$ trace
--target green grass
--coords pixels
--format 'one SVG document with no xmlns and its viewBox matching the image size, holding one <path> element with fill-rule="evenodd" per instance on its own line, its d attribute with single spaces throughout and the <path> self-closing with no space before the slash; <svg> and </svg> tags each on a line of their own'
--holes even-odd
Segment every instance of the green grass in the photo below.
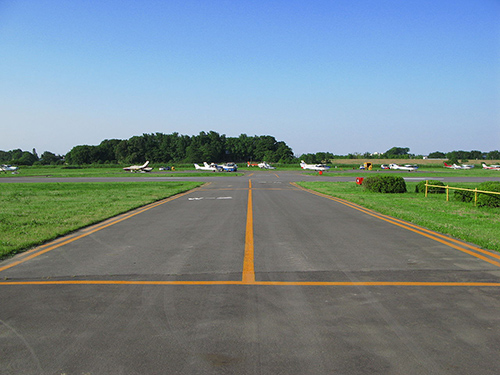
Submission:
<svg viewBox="0 0 500 375">
<path fill-rule="evenodd" d="M 0 258 L 22 251 L 78 229 L 101 221 L 119 214 L 153 202 L 194 188 L 202 184 L 197 182 L 151 182 L 128 182 L 68 183 L 34 183 L 26 184 L 18 183 L 2 184 L 0 192 L 0 205 L 2 209 L 0 213 Z"/>
<path fill-rule="evenodd" d="M 151 172 L 147 173 L 136 173 L 124 171 L 121 166 L 109 166 L 103 165 L 101 166 L 68 167 L 60 166 L 20 166 L 18 174 L 4 173 L 0 173 L 0 178 L 35 177 L 52 177 L 57 178 L 80 177 L 202 177 L 225 176 L 242 176 L 242 173 L 224 172 L 217 173 L 202 171 L 194 171 L 194 167 L 190 168 L 187 166 L 176 167 L 176 171 L 159 171 L 157 167 Z"/>
<path fill-rule="evenodd" d="M 331 168 L 328 172 L 324 172 L 325 175 L 330 176 L 349 176 L 364 177 L 387 174 L 396 174 L 405 177 L 411 177 L 415 178 L 422 177 L 441 177 L 445 178 L 456 177 L 500 177 L 500 171 L 490 170 L 485 170 L 481 168 L 476 168 L 469 170 L 453 170 L 445 168 L 421 167 L 416 171 L 412 172 L 405 171 L 383 170 L 377 168 L 371 171 L 348 168 L 340 168 Z M 318 172 L 309 171 L 305 174 L 317 175 Z"/>
<path fill-rule="evenodd" d="M 403 194 L 388 194 L 367 192 L 362 186 L 357 186 L 354 182 L 300 182 L 299 185 L 303 187 L 350 201 L 384 214 L 405 220 L 441 233 L 473 243 L 483 248 L 500 251 L 500 208 L 475 208 L 472 203 L 464 203 L 453 200 L 453 194 L 450 194 L 450 201 L 447 203 L 445 194 L 432 194 L 425 198 L 423 194 L 414 193 L 417 182 L 406 182 L 408 192 Z M 466 188 L 475 188 L 479 184 L 473 183 L 449 183 L 450 186 Z"/>
</svg>

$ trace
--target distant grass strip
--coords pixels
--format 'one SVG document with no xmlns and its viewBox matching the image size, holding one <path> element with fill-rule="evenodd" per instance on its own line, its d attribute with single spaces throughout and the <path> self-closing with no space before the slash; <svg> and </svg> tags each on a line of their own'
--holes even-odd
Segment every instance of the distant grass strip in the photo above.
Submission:
<svg viewBox="0 0 500 375">
<path fill-rule="evenodd" d="M 449 235 L 491 250 L 500 251 L 500 208 L 477 208 L 471 204 L 454 201 L 450 193 L 450 201 L 446 202 L 444 194 L 433 194 L 425 198 L 423 194 L 414 193 L 417 182 L 407 182 L 408 193 L 398 194 L 388 194 L 367 192 L 363 187 L 357 185 L 353 182 L 298 182 L 300 186 L 326 194 L 347 200 L 384 214 L 399 218 L 441 233 Z M 479 183 L 450 183 L 450 186 L 469 188 L 475 188 Z"/>
<path fill-rule="evenodd" d="M 4 173 L 0 173 L 0 178 L 9 178 L 14 179 L 20 177 L 52 177 L 56 178 L 79 177 L 140 177 L 191 177 L 240 176 L 244 175 L 243 173 L 225 172 L 221 172 L 217 173 L 204 171 L 193 171 L 194 167 L 189 168 L 177 168 L 176 171 L 160 171 L 156 167 L 152 172 L 146 173 L 139 173 L 125 172 L 120 166 L 116 167 L 75 167 L 49 166 L 32 166 L 28 167 L 20 166 L 18 174 Z"/>
<path fill-rule="evenodd" d="M 0 193 L 0 258 L 17 253 L 78 229 L 101 221 L 136 208 L 200 186 L 201 182 L 163 182 L 150 181 L 146 182 L 107 182 L 85 183 L 58 183 L 2 184 Z"/>
</svg>

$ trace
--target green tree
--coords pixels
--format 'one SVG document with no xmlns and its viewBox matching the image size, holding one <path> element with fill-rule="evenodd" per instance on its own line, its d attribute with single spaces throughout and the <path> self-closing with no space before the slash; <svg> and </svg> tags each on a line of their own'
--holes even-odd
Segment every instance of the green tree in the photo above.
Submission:
<svg viewBox="0 0 500 375">
<path fill-rule="evenodd" d="M 500 160 L 500 151 L 496 150 L 495 151 L 491 151 L 487 153 L 486 158 L 488 160 Z"/>
<path fill-rule="evenodd" d="M 385 152 L 384 155 L 387 158 L 399 158 L 403 157 L 408 156 L 409 151 L 410 149 L 406 147 L 393 147 Z"/>
<path fill-rule="evenodd" d="M 437 151 L 430 153 L 428 156 L 428 158 L 439 159 L 443 159 L 447 156 L 443 153 L 444 152 Z"/>
<path fill-rule="evenodd" d="M 62 163 L 63 158 L 60 156 L 48 151 L 44 151 L 46 152 L 43 152 L 39 161 L 41 165 L 51 165 L 58 164 Z"/>
</svg>

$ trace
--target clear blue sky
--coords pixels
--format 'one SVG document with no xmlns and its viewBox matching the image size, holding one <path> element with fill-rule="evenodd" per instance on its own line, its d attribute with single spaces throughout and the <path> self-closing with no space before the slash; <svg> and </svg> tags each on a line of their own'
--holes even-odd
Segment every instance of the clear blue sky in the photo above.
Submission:
<svg viewBox="0 0 500 375">
<path fill-rule="evenodd" d="M 200 0 L 132 1 L 0 0 L 0 150 L 23 149 L 64 154 L 77 144 L 98 144 L 104 139 L 125 139 L 145 133 L 178 133 L 192 135 L 211 130 L 232 137 L 244 133 L 248 135 L 272 135 L 288 144 L 296 154 L 326 151 L 336 154 L 383 152 L 394 146 L 409 147 L 411 153 L 424 154 L 435 151 L 470 150 L 490 151 L 500 149 L 500 1 L 496 0 Z"/>
</svg>

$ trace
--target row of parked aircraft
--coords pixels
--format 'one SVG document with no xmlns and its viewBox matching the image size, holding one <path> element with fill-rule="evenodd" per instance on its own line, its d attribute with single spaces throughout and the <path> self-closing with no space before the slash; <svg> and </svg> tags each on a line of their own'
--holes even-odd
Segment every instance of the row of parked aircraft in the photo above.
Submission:
<svg viewBox="0 0 500 375">
<path fill-rule="evenodd" d="M 256 166 L 262 169 L 275 169 L 277 168 L 273 167 L 266 162 L 264 161 L 261 163 L 253 163 L 249 161 L 247 163 L 248 168 L 249 167 Z"/>
<path fill-rule="evenodd" d="M 234 163 L 227 163 L 220 165 L 213 163 L 209 164 L 205 161 L 203 166 L 197 165 L 199 164 L 194 163 L 195 169 L 200 170 L 216 172 L 221 172 L 225 171 L 230 172 L 236 172 L 237 170 L 237 165 Z"/>
<path fill-rule="evenodd" d="M 458 165 L 454 163 L 455 164 L 450 165 L 445 162 L 444 165 L 446 168 L 457 169 L 470 169 L 474 168 L 474 165 L 470 165 L 464 164 Z M 482 163 L 482 167 L 483 169 L 494 170 L 500 170 L 500 165 L 491 165 L 489 166 L 484 163 Z"/>
<path fill-rule="evenodd" d="M 482 164 L 483 169 L 494 170 L 500 170 L 500 165 L 491 165 L 489 166 L 484 163 L 482 163 Z"/>
<path fill-rule="evenodd" d="M 455 169 L 470 169 L 474 168 L 474 165 L 468 165 L 466 164 L 458 165 L 455 163 L 451 165 L 450 165 L 445 162 L 444 161 L 444 165 L 446 168 Z"/>
<path fill-rule="evenodd" d="M 330 168 L 331 167 L 324 164 L 307 164 L 302 160 L 301 159 L 300 167 L 305 170 L 325 171 L 326 171 L 330 169 Z"/>
<path fill-rule="evenodd" d="M 200 170 L 216 172 L 228 171 L 233 172 L 237 171 L 237 165 L 234 163 L 227 163 L 220 165 L 213 163 L 209 164 L 205 161 L 203 166 L 194 163 L 195 169 Z M 409 164 L 405 165 L 400 165 L 394 163 L 387 165 L 381 165 L 382 169 L 402 170 L 409 171 L 417 171 L 418 166 Z M 330 167 L 324 164 L 308 164 L 301 160 L 300 167 L 305 170 L 326 171 L 330 169 Z M 154 168 L 148 167 L 150 161 L 146 161 L 146 163 L 142 165 L 134 165 L 123 168 L 125 171 L 136 172 L 149 172 Z M 465 170 L 474 168 L 474 165 L 460 164 L 462 165 L 454 164 L 450 165 L 444 162 L 444 167 L 452 169 L 463 169 Z M 276 169 L 264 161 L 264 162 L 256 164 L 247 163 L 248 166 L 257 166 L 262 169 Z M 0 170 L 4 172 L 11 171 L 13 174 L 17 172 L 18 168 L 10 165 L 2 165 Z M 491 165 L 489 166 L 482 162 L 483 169 L 494 170 L 500 170 L 500 165 Z"/>
</svg>

